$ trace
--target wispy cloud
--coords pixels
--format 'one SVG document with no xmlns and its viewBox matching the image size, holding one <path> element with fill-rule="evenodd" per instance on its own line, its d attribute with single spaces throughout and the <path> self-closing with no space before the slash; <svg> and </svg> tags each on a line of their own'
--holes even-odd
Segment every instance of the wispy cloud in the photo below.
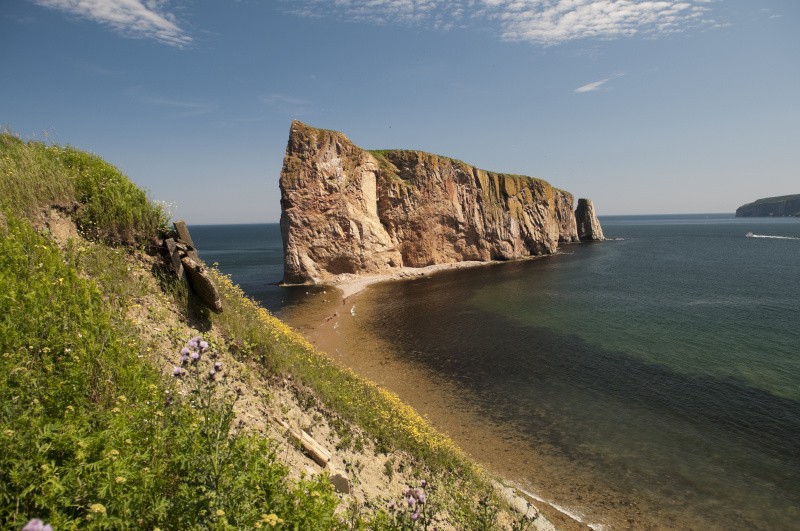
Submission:
<svg viewBox="0 0 800 531">
<path fill-rule="evenodd" d="M 282 0 L 286 10 L 302 16 L 331 17 L 356 22 L 379 24 L 421 25 L 445 29 L 455 26 L 481 25 L 494 24 L 500 37 L 512 41 L 526 41 L 547 46 L 578 39 L 589 38 L 609 39 L 637 35 L 655 36 L 678 32 L 707 23 L 705 16 L 711 10 L 709 0 L 332 0 Z"/>
<path fill-rule="evenodd" d="M 309 112 L 308 108 L 312 104 L 309 101 L 292 97 L 276 93 L 261 96 L 261 101 L 273 109 L 282 112 L 294 115 L 303 115 Z"/>
<path fill-rule="evenodd" d="M 31 0 L 36 4 L 90 20 L 107 26 L 126 37 L 133 38 L 153 39 L 174 47 L 186 47 L 194 40 L 178 25 L 176 16 L 167 11 L 167 0 Z"/>
<path fill-rule="evenodd" d="M 594 91 L 599 90 L 609 81 L 616 78 L 620 77 L 624 75 L 624 73 L 617 73 L 613 75 L 601 80 L 586 84 L 582 86 L 575 89 L 574 92 L 579 93 Z"/>
<path fill-rule="evenodd" d="M 72 59 L 71 61 L 74 65 L 90 75 L 104 77 L 115 77 L 119 76 L 119 72 L 106 68 L 98 64 L 80 59 Z"/>
<path fill-rule="evenodd" d="M 187 99 L 168 98 L 152 94 L 146 88 L 139 86 L 128 88 L 125 92 L 127 96 L 141 103 L 148 105 L 157 106 L 167 109 L 170 115 L 174 117 L 191 117 L 204 115 L 215 111 L 218 107 L 218 105 L 195 100 Z"/>
</svg>

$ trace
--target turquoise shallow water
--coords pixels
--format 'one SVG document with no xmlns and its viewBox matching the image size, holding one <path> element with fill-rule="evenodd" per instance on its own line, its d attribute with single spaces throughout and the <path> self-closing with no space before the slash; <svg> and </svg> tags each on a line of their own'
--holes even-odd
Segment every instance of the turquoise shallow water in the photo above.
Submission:
<svg viewBox="0 0 800 531">
<path fill-rule="evenodd" d="M 606 528 L 643 528 L 658 526 L 645 518 L 625 526 L 626 514 L 656 514 L 663 527 L 687 528 L 684 522 L 696 522 L 695 529 L 800 529 L 800 266 L 800 220 L 746 219 L 714 216 L 601 217 L 606 236 L 616 241 L 565 246 L 558 256 L 489 267 L 446 272 L 418 280 L 380 284 L 359 299 L 359 325 L 395 345 L 403 359 L 457 385 L 488 421 L 514 429 L 539 456 L 536 470 L 519 469 L 521 484 L 544 491 L 572 481 L 558 476 L 561 469 L 546 470 L 546 462 L 571 463 L 576 474 L 588 469 L 598 485 L 566 487 L 557 502 L 584 511 L 590 521 L 606 521 Z M 237 255 L 255 257 L 259 252 L 239 252 L 229 237 L 229 256 L 212 260 L 214 241 L 192 227 L 196 243 L 206 261 L 217 261 L 243 288 L 276 312 L 303 297 L 299 292 L 269 285 L 280 280 L 280 273 L 255 274 Z M 587 491 L 617 492 L 614 503 Z M 615 513 L 615 518 L 603 519 L 602 512 Z"/>
</svg>

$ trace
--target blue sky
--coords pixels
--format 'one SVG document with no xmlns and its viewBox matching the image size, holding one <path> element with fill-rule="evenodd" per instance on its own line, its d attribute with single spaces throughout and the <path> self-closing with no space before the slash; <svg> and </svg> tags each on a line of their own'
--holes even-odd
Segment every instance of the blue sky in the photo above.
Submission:
<svg viewBox="0 0 800 531">
<path fill-rule="evenodd" d="M 193 224 L 276 222 L 280 215 L 278 180 L 292 119 L 345 133 L 356 145 L 369 149 L 416 149 L 454 157 L 487 170 L 537 176 L 580 197 L 591 197 L 600 215 L 724 212 L 761 197 L 800 193 L 800 3 L 795 0 L 450 0 L 211 0 L 3 0 L 0 10 L 0 121 L 22 137 L 75 145 L 101 156 L 119 167 L 154 198 L 175 204 L 175 216 Z"/>
</svg>

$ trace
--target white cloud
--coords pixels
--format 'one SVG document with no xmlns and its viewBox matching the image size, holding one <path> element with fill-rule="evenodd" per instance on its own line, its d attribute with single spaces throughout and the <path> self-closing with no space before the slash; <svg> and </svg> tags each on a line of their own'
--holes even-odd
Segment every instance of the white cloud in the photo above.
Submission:
<svg viewBox="0 0 800 531">
<path fill-rule="evenodd" d="M 183 47 L 192 43 L 192 39 L 177 23 L 174 15 L 166 11 L 166 0 L 94 0 L 33 0 L 36 4 L 82 17 L 107 26 L 127 37 L 153 39 L 172 46 Z"/>
<path fill-rule="evenodd" d="M 204 115 L 214 111 L 219 107 L 215 104 L 194 100 L 167 98 L 153 94 L 143 87 L 139 86 L 128 88 L 125 92 L 127 96 L 143 104 L 162 107 L 170 110 L 169 115 L 176 117 L 191 117 Z"/>
<path fill-rule="evenodd" d="M 433 28 L 449 28 L 455 25 L 481 25 L 494 24 L 502 39 L 516 41 L 527 41 L 547 46 L 578 39 L 589 38 L 609 39 L 640 34 L 649 35 L 660 35 L 678 32 L 706 23 L 704 16 L 710 9 L 708 0 L 282 0 L 286 9 L 299 15 L 319 17 L 336 17 L 342 20 L 380 24 L 406 24 L 421 25 Z"/>
<path fill-rule="evenodd" d="M 296 116 L 306 114 L 309 112 L 308 108 L 311 104 L 311 102 L 304 100 L 287 96 L 281 94 L 273 93 L 261 97 L 261 101 L 275 110 Z"/>
<path fill-rule="evenodd" d="M 613 79 L 620 77 L 624 75 L 623 73 L 618 73 L 604 79 L 595 82 L 589 83 L 580 87 L 575 89 L 574 92 L 579 93 L 594 91 L 601 89 L 604 84 Z"/>
</svg>

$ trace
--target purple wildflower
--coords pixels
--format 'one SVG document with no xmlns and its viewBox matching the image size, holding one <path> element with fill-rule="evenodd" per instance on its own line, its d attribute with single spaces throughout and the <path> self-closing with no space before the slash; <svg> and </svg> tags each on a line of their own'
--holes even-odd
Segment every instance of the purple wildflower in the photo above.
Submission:
<svg viewBox="0 0 800 531">
<path fill-rule="evenodd" d="M 409 506 L 409 507 L 413 507 L 415 503 L 415 499 L 412 497 L 408 497 L 407 500 L 406 500 Z"/>
<path fill-rule="evenodd" d="M 422 493 L 419 494 L 418 499 L 418 500 L 420 504 L 424 504 L 426 501 L 426 496 L 423 491 Z"/>
<path fill-rule="evenodd" d="M 180 357 L 180 361 L 182 365 L 183 364 L 187 362 L 189 356 L 183 355 Z"/>
<path fill-rule="evenodd" d="M 415 521 L 419 518 L 420 514 L 419 515 L 419 510 L 418 510 L 411 515 L 411 519 Z"/>
<path fill-rule="evenodd" d="M 213 378 L 216 373 L 216 370 L 212 369 L 209 371 L 209 375 Z"/>
<path fill-rule="evenodd" d="M 191 352 L 190 356 L 193 361 L 197 361 L 198 360 L 200 356 L 199 353 L 195 352 Z"/>
<path fill-rule="evenodd" d="M 423 486 L 423 488 L 427 486 L 427 481 L 423 479 L 424 480 L 421 480 L 420 485 L 422 488 Z"/>
<path fill-rule="evenodd" d="M 182 369 L 179 367 L 174 367 L 173 371 L 173 375 L 178 376 L 181 374 Z"/>
<path fill-rule="evenodd" d="M 51 524 L 44 525 L 43 521 L 39 519 L 32 519 L 23 527 L 21 531 L 53 531 Z"/>
<path fill-rule="evenodd" d="M 389 509 L 392 510 L 396 509 L 395 508 L 395 503 L 393 502 L 392 501 L 389 505 Z"/>
<path fill-rule="evenodd" d="M 208 347 L 208 343 L 205 341 L 201 341 L 199 344 L 200 349 L 203 350 L 207 349 Z"/>
<path fill-rule="evenodd" d="M 184 356 L 189 354 L 190 352 L 191 351 L 187 348 L 185 347 L 181 350 L 181 354 L 184 355 Z"/>
<path fill-rule="evenodd" d="M 214 365 L 214 366 L 216 370 L 220 370 L 222 365 L 221 362 L 216 362 Z"/>
</svg>

